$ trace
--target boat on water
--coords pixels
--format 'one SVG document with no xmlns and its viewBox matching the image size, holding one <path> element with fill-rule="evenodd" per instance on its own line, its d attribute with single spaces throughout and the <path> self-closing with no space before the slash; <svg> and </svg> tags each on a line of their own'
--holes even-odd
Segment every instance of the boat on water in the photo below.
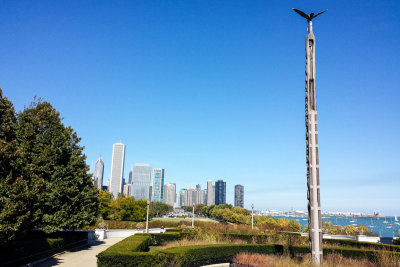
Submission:
<svg viewBox="0 0 400 267">
<path fill-rule="evenodd" d="M 386 219 L 382 222 L 386 224 L 389 222 L 386 220 Z"/>
<path fill-rule="evenodd" d="M 392 226 L 388 226 L 384 228 L 391 229 L 392 227 Z"/>
<path fill-rule="evenodd" d="M 376 226 L 372 225 L 370 226 L 366 226 L 369 228 L 376 228 Z"/>
<path fill-rule="evenodd" d="M 350 223 L 354 223 L 355 221 L 356 220 L 351 220 Z"/>
</svg>

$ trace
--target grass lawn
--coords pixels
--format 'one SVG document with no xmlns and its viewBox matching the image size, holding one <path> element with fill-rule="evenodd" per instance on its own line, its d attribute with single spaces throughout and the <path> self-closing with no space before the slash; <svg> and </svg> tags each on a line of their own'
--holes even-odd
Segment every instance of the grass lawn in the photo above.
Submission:
<svg viewBox="0 0 400 267">
<path fill-rule="evenodd" d="M 178 222 L 183 220 L 188 221 L 192 221 L 192 218 L 190 218 L 186 217 L 188 218 L 183 219 L 185 218 L 154 218 L 151 220 L 156 220 L 168 222 Z M 195 221 L 210 222 L 218 222 L 218 221 L 208 218 L 195 218 Z"/>
</svg>

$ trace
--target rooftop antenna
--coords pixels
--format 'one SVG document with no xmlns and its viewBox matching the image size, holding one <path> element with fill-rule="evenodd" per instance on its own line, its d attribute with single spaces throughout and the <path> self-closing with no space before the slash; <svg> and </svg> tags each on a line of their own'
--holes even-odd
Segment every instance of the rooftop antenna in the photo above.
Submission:
<svg viewBox="0 0 400 267">
<path fill-rule="evenodd" d="M 320 194 L 319 171 L 318 138 L 317 109 L 316 102 L 316 89 L 315 82 L 316 78 L 315 69 L 315 37 L 313 33 L 312 20 L 328 10 L 325 10 L 316 14 L 313 13 L 307 14 L 297 9 L 293 8 L 294 11 L 307 20 L 308 24 L 308 34 L 306 38 L 306 54 L 305 101 L 305 108 L 306 112 L 305 116 L 306 128 L 306 152 L 307 174 L 307 184 L 308 190 L 307 194 L 308 202 L 308 214 L 309 230 L 310 248 L 313 260 L 316 265 L 322 265 L 323 256 L 322 243 L 322 224 L 321 215 Z"/>
</svg>

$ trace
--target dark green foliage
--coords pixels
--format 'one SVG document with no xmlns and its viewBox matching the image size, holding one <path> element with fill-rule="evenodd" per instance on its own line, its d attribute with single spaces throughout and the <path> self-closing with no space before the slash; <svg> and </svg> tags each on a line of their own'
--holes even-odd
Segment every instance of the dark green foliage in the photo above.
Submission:
<svg viewBox="0 0 400 267">
<path fill-rule="evenodd" d="M 29 229 L 40 228 L 50 232 L 60 229 L 77 229 L 89 224 L 95 223 L 98 209 L 98 191 L 92 184 L 91 176 L 87 173 L 89 169 L 85 162 L 86 157 L 83 153 L 83 147 L 79 146 L 80 139 L 71 127 L 65 127 L 61 121 L 60 115 L 48 102 L 36 101 L 16 115 L 11 102 L 3 96 L 0 88 L 0 245 L 11 244 L 16 238 L 23 238 Z"/>
<path fill-rule="evenodd" d="M 168 261 L 158 253 L 146 252 L 122 253 L 113 252 L 107 253 L 103 253 L 97 254 L 97 267 L 111 267 L 109 266 L 117 267 L 146 267 L 161 266 L 165 266 L 164 263 Z"/>
<path fill-rule="evenodd" d="M 95 223 L 98 209 L 98 190 L 93 186 L 90 174 L 87 173 L 89 169 L 85 162 L 86 157 L 83 153 L 83 147 L 79 146 L 80 139 L 71 127 L 65 127 L 61 121 L 60 114 L 47 102 L 38 101 L 32 104 L 22 112 L 18 114 L 16 133 L 19 147 L 21 151 L 19 169 L 29 177 L 29 183 L 33 185 L 33 189 L 37 193 L 32 206 L 33 222 L 38 226 L 49 232 L 59 229 L 77 229 L 89 224 Z"/>
<path fill-rule="evenodd" d="M 17 146 L 17 141 L 15 132 L 17 119 L 13 105 L 7 98 L 2 96 L 2 90 L 0 87 L 0 246 L 8 243 L 14 239 L 17 233 L 27 228 L 31 220 L 31 216 L 29 204 L 30 200 L 34 194 L 29 189 L 30 185 L 17 167 L 17 163 L 20 151 Z"/>
<path fill-rule="evenodd" d="M 357 240 L 327 239 L 323 239 L 323 243 L 326 244 L 331 244 L 343 246 L 347 246 L 357 248 L 366 248 L 378 250 L 383 249 L 390 251 L 393 251 L 400 252 L 400 246 L 394 244 L 394 245 L 378 243 L 363 242 L 355 241 Z"/>
</svg>

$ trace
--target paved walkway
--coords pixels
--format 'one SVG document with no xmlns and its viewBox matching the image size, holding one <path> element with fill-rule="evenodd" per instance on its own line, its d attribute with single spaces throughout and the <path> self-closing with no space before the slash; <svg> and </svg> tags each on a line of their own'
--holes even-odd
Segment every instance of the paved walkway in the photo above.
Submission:
<svg viewBox="0 0 400 267">
<path fill-rule="evenodd" d="M 97 267 L 97 260 L 96 255 L 107 248 L 124 239 L 125 238 L 109 238 L 100 241 L 96 241 L 92 244 L 73 250 L 62 253 L 50 258 L 45 261 L 34 265 L 36 267 L 44 267 L 55 266 L 72 267 L 78 266 L 91 267 Z"/>
</svg>

